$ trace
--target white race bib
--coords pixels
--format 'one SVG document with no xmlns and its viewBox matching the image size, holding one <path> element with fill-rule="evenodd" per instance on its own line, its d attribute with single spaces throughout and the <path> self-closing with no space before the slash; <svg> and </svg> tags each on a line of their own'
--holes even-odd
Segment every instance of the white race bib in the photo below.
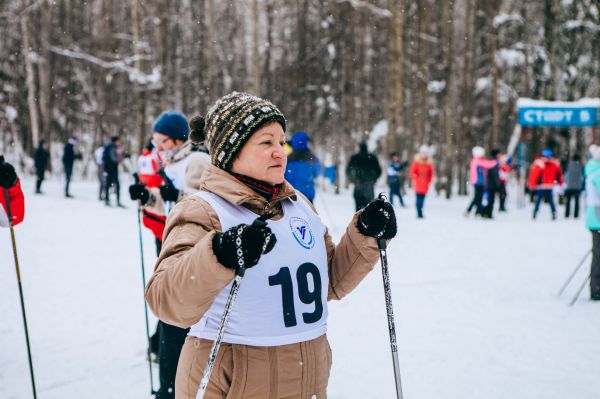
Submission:
<svg viewBox="0 0 600 399">
<path fill-rule="evenodd" d="M 282 202 L 284 216 L 278 221 L 268 220 L 268 225 L 278 240 L 272 251 L 261 257 L 257 265 L 247 270 L 242 280 L 223 338 L 223 342 L 259 346 L 273 346 L 290 344 L 313 339 L 325 334 L 327 325 L 327 295 L 329 286 L 326 249 L 324 237 L 325 227 L 318 216 L 305 201 L 287 199 Z M 200 192 L 195 195 L 207 201 L 218 215 L 223 231 L 242 223 L 250 224 L 257 218 L 256 214 L 241 206 L 233 205 L 214 193 Z M 218 294 L 212 305 L 199 322 L 191 327 L 190 335 L 214 341 L 231 285 L 230 284 Z"/>
</svg>

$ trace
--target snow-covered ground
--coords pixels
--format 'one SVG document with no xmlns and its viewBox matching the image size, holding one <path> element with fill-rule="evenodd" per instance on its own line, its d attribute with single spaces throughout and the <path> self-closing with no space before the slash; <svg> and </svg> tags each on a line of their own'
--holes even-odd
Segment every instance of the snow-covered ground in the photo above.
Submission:
<svg viewBox="0 0 600 399">
<path fill-rule="evenodd" d="M 544 207 L 536 223 L 531 221 L 530 208 L 518 210 L 511 199 L 509 212 L 490 222 L 461 216 L 469 200 L 460 196 L 448 201 L 431 195 L 426 204 L 426 220 L 416 220 L 411 195 L 408 199 L 409 208 L 398 210 L 399 234 L 388 250 L 404 397 L 408 399 L 503 399 L 600 399 L 600 380 L 596 366 L 600 360 L 600 303 L 591 303 L 587 287 L 576 306 L 567 305 L 589 268 L 584 267 L 561 299 L 555 295 L 565 279 L 590 247 L 591 238 L 582 221 L 565 220 L 551 221 L 548 209 Z M 139 246 L 135 203 L 125 200 L 128 209 L 107 208 L 98 201 L 95 183 L 76 181 L 71 185 L 75 200 L 63 199 L 61 181 L 45 182 L 46 195 L 34 196 L 32 181 L 25 181 L 27 216 L 16 232 L 39 399 L 92 398 L 149 398 L 149 382 L 145 351 L 146 347 Z M 378 267 L 350 296 L 338 303 L 330 303 L 329 334 L 334 362 L 329 388 L 329 398 L 393 398 L 395 392 L 380 267 Z M 17 285 L 8 230 L 0 232 L 0 399 L 32 398 Z M 337 240 L 353 214 L 353 201 L 350 194 L 319 193 L 317 208 Z M 144 231 L 144 240 L 147 275 L 151 273 L 155 256 L 152 236 Z M 126 198 L 127 184 L 123 181 L 122 195 Z"/>
</svg>

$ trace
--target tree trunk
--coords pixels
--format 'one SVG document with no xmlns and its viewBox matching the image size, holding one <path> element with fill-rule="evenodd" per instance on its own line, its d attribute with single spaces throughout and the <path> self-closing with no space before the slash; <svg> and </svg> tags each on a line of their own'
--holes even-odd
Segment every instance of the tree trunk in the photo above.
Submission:
<svg viewBox="0 0 600 399">
<path fill-rule="evenodd" d="M 389 22 L 389 41 L 388 74 L 387 78 L 388 84 L 388 98 L 387 117 L 388 123 L 387 146 L 387 152 L 399 152 L 403 123 L 404 88 L 403 83 L 404 72 L 403 68 L 404 38 L 405 4 L 405 0 L 392 0 L 390 4 L 390 9 L 392 13 Z"/>
<path fill-rule="evenodd" d="M 264 54 L 263 70 L 263 74 L 264 78 L 261 83 L 263 83 L 265 93 L 269 94 L 272 93 L 272 79 L 270 78 L 271 62 L 271 58 L 273 35 L 272 37 L 273 29 L 273 21 L 274 17 L 273 12 L 273 5 L 271 0 L 266 0 L 266 44 Z"/>
<path fill-rule="evenodd" d="M 453 82 L 452 68 L 453 60 L 453 42 L 454 0 L 444 0 L 442 8 L 442 25 L 445 78 L 446 85 L 443 93 L 444 99 L 444 120 L 445 142 L 445 195 L 448 200 L 451 196 L 453 178 L 454 160 L 453 133 L 453 90 L 452 92 Z"/>
<path fill-rule="evenodd" d="M 499 144 L 499 134 L 500 112 L 498 95 L 499 97 L 498 82 L 498 66 L 496 61 L 497 45 L 497 30 L 492 27 L 490 36 L 492 72 L 492 134 L 491 147 L 496 148 Z"/>
<path fill-rule="evenodd" d="M 216 92 L 217 84 L 215 62 L 215 37 L 214 14 L 214 0 L 208 0 L 205 2 L 206 8 L 205 19 L 207 27 L 207 38 L 206 42 L 207 44 L 204 48 L 206 59 L 206 79 L 205 86 L 207 90 L 209 99 L 216 100 Z"/>
<path fill-rule="evenodd" d="M 50 11 L 48 2 L 44 1 L 40 8 L 41 12 L 40 41 L 40 52 L 41 58 L 38 66 L 39 80 L 39 98 L 41 118 L 41 125 L 42 129 L 41 134 L 48 139 L 50 138 L 51 119 L 50 106 L 51 95 L 50 94 L 50 53 L 49 49 L 50 27 Z"/>
<path fill-rule="evenodd" d="M 426 121 L 428 117 L 427 96 L 428 69 L 427 58 L 428 45 L 427 41 L 424 37 L 428 35 L 429 15 L 429 4 L 428 0 L 419 0 L 417 7 L 418 26 L 417 55 L 417 68 L 418 72 L 417 91 L 417 95 L 418 111 L 416 117 L 416 130 L 417 138 L 416 147 L 425 144 L 425 137 Z M 409 153 L 411 157 L 416 148 L 410 148 Z"/>
<path fill-rule="evenodd" d="M 145 109 L 144 92 L 138 83 L 134 83 L 134 90 L 136 114 L 136 124 L 135 133 L 137 147 L 136 148 L 137 155 L 141 153 L 144 146 L 145 120 Z M 139 0 L 132 0 L 132 24 L 133 46 L 134 54 L 137 56 L 141 56 L 141 35 L 140 20 L 141 20 Z M 142 61 L 138 58 L 134 64 L 137 70 L 142 71 Z"/>
<path fill-rule="evenodd" d="M 250 68 L 251 70 L 251 81 L 250 88 L 251 92 L 257 95 L 261 94 L 260 90 L 261 86 L 260 77 L 260 54 L 259 50 L 260 46 L 259 41 L 259 7 L 258 0 L 253 0 L 252 3 L 252 60 Z"/>
<path fill-rule="evenodd" d="M 156 37 L 158 50 L 157 52 L 158 64 L 160 68 L 161 78 L 161 87 L 159 91 L 159 105 L 161 110 L 168 108 L 168 94 L 169 92 L 167 84 L 170 80 L 169 59 L 171 55 L 169 51 L 170 25 L 170 20 L 171 0 L 162 0 L 157 2 L 157 8 L 159 21 L 156 30 Z M 137 7 L 137 11 L 131 11 L 137 13 L 138 22 L 132 21 L 133 25 L 138 24 L 137 29 L 134 25 L 134 40 L 139 43 L 141 32 L 141 28 L 139 24 L 140 13 L 139 4 L 133 6 Z M 138 37 L 136 39 L 136 28 Z M 141 61 L 140 63 L 135 65 L 142 65 Z M 136 0 L 133 0 L 135 5 Z"/>
<path fill-rule="evenodd" d="M 471 134 L 470 132 L 473 109 L 472 98 L 473 100 L 474 72 L 473 60 L 474 56 L 473 23 L 473 0 L 466 0 L 465 33 L 465 45 L 463 55 L 463 70 L 461 88 L 461 102 L 460 125 L 456 135 L 457 140 L 458 168 L 458 195 L 467 195 L 467 160 L 469 155 L 468 148 L 470 141 Z"/>
<path fill-rule="evenodd" d="M 555 100 L 555 90 L 556 66 L 557 66 L 555 50 L 555 34 L 554 34 L 556 22 L 556 17 L 554 11 L 554 0 L 545 0 L 545 11 L 544 34 L 545 47 L 548 54 L 548 60 L 550 64 L 550 78 L 546 80 L 544 94 L 545 100 Z"/>
<path fill-rule="evenodd" d="M 35 70 L 30 53 L 30 39 L 29 32 L 30 26 L 28 22 L 28 18 L 27 13 L 23 13 L 21 20 L 22 48 L 22 54 L 24 59 L 26 74 L 27 96 L 28 109 L 30 118 L 30 123 L 31 135 L 30 140 L 26 141 L 24 148 L 29 154 L 38 143 L 40 138 L 38 106 L 36 101 L 37 93 L 35 79 Z"/>
</svg>

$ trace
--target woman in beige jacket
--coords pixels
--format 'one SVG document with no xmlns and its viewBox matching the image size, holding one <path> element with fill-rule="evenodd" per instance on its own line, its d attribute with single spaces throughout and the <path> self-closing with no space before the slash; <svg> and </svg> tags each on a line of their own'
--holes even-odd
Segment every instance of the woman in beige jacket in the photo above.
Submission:
<svg viewBox="0 0 600 399">
<path fill-rule="evenodd" d="M 152 310 L 162 321 L 185 328 L 191 328 L 181 353 L 176 377 L 176 399 L 195 398 L 222 313 L 231 282 L 240 266 L 246 268 L 206 393 L 205 399 L 228 398 L 264 399 L 269 398 L 325 398 L 331 364 L 331 352 L 326 337 L 327 301 L 342 298 L 355 288 L 377 262 L 379 254 L 375 238 L 391 239 L 396 233 L 395 215 L 390 205 L 381 200 L 375 200 L 354 216 L 338 244 L 334 245 L 327 230 L 308 201 L 284 180 L 286 157 L 284 150 L 286 121 L 280 111 L 268 101 L 243 93 L 234 92 L 218 100 L 204 118 L 193 118 L 191 139 L 205 142 L 210 151 L 212 166 L 202 175 L 199 193 L 182 200 L 175 206 L 167 221 L 162 251 L 146 291 L 146 298 Z M 268 215 L 267 224 L 254 222 L 259 215 Z"/>
</svg>

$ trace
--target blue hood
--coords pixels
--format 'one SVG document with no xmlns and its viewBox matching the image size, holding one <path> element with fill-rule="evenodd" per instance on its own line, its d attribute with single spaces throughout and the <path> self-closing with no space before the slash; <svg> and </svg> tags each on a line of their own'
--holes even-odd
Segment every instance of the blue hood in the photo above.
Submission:
<svg viewBox="0 0 600 399">
<path fill-rule="evenodd" d="M 298 131 L 293 134 L 293 135 L 291 139 L 291 145 L 293 150 L 296 151 L 304 150 L 308 149 L 308 145 L 309 137 L 307 133 L 303 131 Z"/>
</svg>

